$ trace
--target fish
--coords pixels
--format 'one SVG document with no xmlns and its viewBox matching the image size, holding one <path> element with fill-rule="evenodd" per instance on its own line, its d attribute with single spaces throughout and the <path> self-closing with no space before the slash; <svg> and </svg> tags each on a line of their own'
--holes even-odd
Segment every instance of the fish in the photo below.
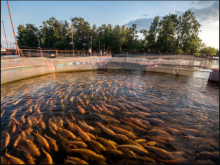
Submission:
<svg viewBox="0 0 220 165">
<path fill-rule="evenodd" d="M 134 123 L 136 125 L 145 129 L 147 129 L 147 126 L 141 123 L 140 120 L 139 120 L 135 118 L 130 118 L 124 117 L 123 119 L 130 122 Z"/>
<path fill-rule="evenodd" d="M 9 133 L 5 132 L 5 147 L 7 147 L 10 142 L 10 137 Z"/>
<path fill-rule="evenodd" d="M 5 157 L 1 156 L 1 164 L 9 164 L 7 159 Z"/>
<path fill-rule="evenodd" d="M 160 155 L 161 158 L 166 159 L 175 159 L 175 156 L 171 153 L 173 152 L 169 152 L 163 149 L 153 146 L 146 146 L 144 147 L 150 150 L 152 150 Z"/>
<path fill-rule="evenodd" d="M 87 135 L 92 139 L 96 139 L 96 137 L 92 134 L 88 132 L 87 131 Z"/>
<path fill-rule="evenodd" d="M 18 100 L 14 103 L 12 104 L 17 105 L 22 99 L 22 98 Z"/>
<path fill-rule="evenodd" d="M 102 111 L 102 109 L 99 105 L 95 104 L 95 106 L 99 109 L 97 110 Z"/>
<path fill-rule="evenodd" d="M 209 151 L 204 151 L 197 153 L 197 157 L 204 158 L 215 158 L 219 159 L 219 151 L 211 151 L 213 152 Z"/>
<path fill-rule="evenodd" d="M 88 104 L 91 106 L 92 110 L 98 113 L 99 113 L 101 112 L 97 109 L 91 104 Z"/>
<path fill-rule="evenodd" d="M 94 145 L 94 149 L 100 154 L 102 151 L 106 151 L 105 147 L 100 143 L 96 141 L 91 139 L 89 142 L 89 145 L 90 143 L 93 147 Z"/>
<path fill-rule="evenodd" d="M 24 152 L 24 156 L 26 157 L 28 164 L 35 164 L 35 160 L 37 160 L 30 155 L 32 154 L 30 154 L 28 149 L 18 149 L 21 150 Z"/>
<path fill-rule="evenodd" d="M 80 141 L 76 139 L 77 140 L 72 141 L 68 141 L 71 143 L 76 145 L 80 148 L 87 148 L 87 144 L 82 141 Z"/>
<path fill-rule="evenodd" d="M 121 110 L 117 107 L 112 105 L 106 104 L 105 105 L 105 106 L 119 111 Z"/>
<path fill-rule="evenodd" d="M 63 134 L 72 139 L 76 139 L 76 136 L 70 131 L 66 129 L 59 129 L 62 133 Z"/>
<path fill-rule="evenodd" d="M 51 146 L 52 145 L 53 146 L 55 151 L 58 152 L 58 147 L 56 143 L 56 140 L 55 140 L 50 137 L 48 137 L 45 133 L 44 135 L 48 140 Z"/>
<path fill-rule="evenodd" d="M 93 151 L 88 149 L 72 149 L 69 151 L 74 152 L 76 152 L 82 154 L 83 155 L 95 157 L 98 158 L 96 157 L 100 156 Z"/>
<path fill-rule="evenodd" d="M 112 125 L 108 124 L 108 127 L 109 125 L 112 129 L 114 131 L 118 133 L 126 135 L 127 137 L 132 139 L 136 139 L 136 137 L 133 133 L 133 132 L 122 129 L 123 128 L 116 127 Z"/>
<path fill-rule="evenodd" d="M 51 117 L 48 121 L 48 123 L 53 130 L 57 131 L 58 129 L 56 124 L 51 121 Z"/>
<path fill-rule="evenodd" d="M 185 158 L 183 157 L 178 157 L 178 158 L 170 160 L 165 160 L 158 158 L 158 161 L 168 164 L 185 164 L 189 161 Z"/>
<path fill-rule="evenodd" d="M 133 130 L 136 130 L 140 132 L 146 132 L 146 130 L 137 126 L 134 124 L 128 121 L 121 119 L 120 120 L 128 125 L 129 125 L 135 129 Z"/>
<path fill-rule="evenodd" d="M 64 164 L 78 164 L 76 161 L 72 160 L 70 160 L 64 159 Z"/>
<path fill-rule="evenodd" d="M 5 112 L 5 110 L 2 110 L 1 114 L 1 118 Z"/>
<path fill-rule="evenodd" d="M 21 135 L 18 135 L 17 139 L 14 141 L 14 145 L 12 146 L 16 147 L 18 145 L 20 138 L 21 140 Z"/>
<path fill-rule="evenodd" d="M 95 136 L 96 138 L 97 139 L 102 143 L 109 148 L 115 149 L 116 151 L 117 147 L 115 145 L 116 143 L 110 140 L 104 139 L 106 138 L 98 137 L 97 135 Z"/>
<path fill-rule="evenodd" d="M 142 160 L 142 161 L 146 161 L 151 163 L 156 164 L 156 161 L 153 159 L 149 157 L 143 156 L 145 157 L 142 157 L 138 155 L 137 154 L 136 158 Z"/>
<path fill-rule="evenodd" d="M 42 150 L 45 155 L 46 155 L 47 159 L 47 164 L 53 164 L 53 162 L 52 158 L 49 153 L 48 153 L 41 147 Z"/>
<path fill-rule="evenodd" d="M 85 112 L 85 111 L 81 106 L 77 105 L 78 109 L 81 114 L 84 114 Z"/>
<path fill-rule="evenodd" d="M 10 119 L 14 117 L 16 115 L 17 111 L 17 109 L 15 109 L 10 116 Z"/>
<path fill-rule="evenodd" d="M 116 136 L 115 132 L 114 132 L 101 124 L 100 122 L 96 122 L 97 125 L 101 127 L 103 131 L 110 135 L 115 136 Z"/>
<path fill-rule="evenodd" d="M 81 104 L 86 108 L 86 106 L 83 102 L 79 96 L 77 96 L 78 99 Z"/>
<path fill-rule="evenodd" d="M 46 148 L 49 148 L 49 144 L 47 140 L 39 134 L 37 133 L 39 132 L 33 134 L 37 135 L 36 136 L 39 143 Z"/>
<path fill-rule="evenodd" d="M 19 122 L 14 118 L 10 119 L 12 120 L 12 123 L 17 124 L 19 124 Z"/>
<path fill-rule="evenodd" d="M 94 131 L 94 128 L 88 125 L 87 124 L 86 122 L 82 120 L 82 123 L 79 119 L 78 121 L 78 124 L 85 129 L 88 130 Z"/>
<path fill-rule="evenodd" d="M 153 133 L 154 134 L 161 135 L 172 136 L 170 134 L 162 130 L 157 128 L 158 129 L 152 129 L 147 132 L 149 133 Z"/>
<path fill-rule="evenodd" d="M 111 111 L 109 111 L 102 103 L 102 108 L 103 112 L 104 112 L 109 115 L 113 115 L 115 114 Z"/>
<path fill-rule="evenodd" d="M 57 120 L 57 124 L 60 126 L 58 127 L 63 127 L 63 121 L 58 115 Z"/>
<path fill-rule="evenodd" d="M 21 140 L 25 141 L 28 146 L 29 150 L 31 154 L 31 155 L 36 156 L 34 155 L 39 156 L 41 155 L 39 150 L 35 144 L 31 141 L 27 139 L 23 139 L 23 137 Z"/>
<path fill-rule="evenodd" d="M 79 135 L 80 135 L 80 137 L 86 141 L 90 141 L 92 139 L 85 133 L 87 132 L 85 132 L 79 127 L 78 126 L 75 122 L 74 126 L 75 126 L 77 130 Z"/>
<path fill-rule="evenodd" d="M 69 129 L 72 131 L 77 131 L 77 130 L 73 123 L 71 122 L 70 121 L 66 116 L 66 120 L 68 124 Z"/>
<path fill-rule="evenodd" d="M 132 102 L 129 102 L 131 105 L 139 109 L 146 111 L 151 111 L 149 109 L 140 105 L 138 105 Z"/>
<path fill-rule="evenodd" d="M 107 119 L 111 122 L 115 123 L 120 124 L 120 123 L 121 122 L 116 119 L 109 116 L 106 116 Z"/>
<path fill-rule="evenodd" d="M 123 152 L 123 154 L 126 158 L 131 159 L 133 159 L 137 157 L 137 153 L 136 155 L 134 152 L 127 148 L 122 148 L 124 147 L 120 148 Z"/>
<path fill-rule="evenodd" d="M 11 133 L 14 133 L 16 130 L 16 125 L 14 123 L 12 129 Z"/>
<path fill-rule="evenodd" d="M 11 163 L 12 162 L 14 164 L 25 164 L 25 162 L 18 158 L 12 156 L 8 154 L 7 153 L 7 148 L 6 150 L 5 157 L 7 157 Z"/>
<path fill-rule="evenodd" d="M 21 121 L 24 125 L 25 122 L 24 113 L 21 118 Z"/>
<path fill-rule="evenodd" d="M 67 160 L 72 160 L 76 162 L 76 164 L 89 164 L 87 162 L 83 160 L 76 157 L 71 157 L 67 155 Z"/>
</svg>

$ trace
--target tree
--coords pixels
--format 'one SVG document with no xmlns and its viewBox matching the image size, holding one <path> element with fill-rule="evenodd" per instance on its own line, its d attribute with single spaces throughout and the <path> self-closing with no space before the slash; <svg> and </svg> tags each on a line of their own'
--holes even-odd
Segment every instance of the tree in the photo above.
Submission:
<svg viewBox="0 0 220 165">
<path fill-rule="evenodd" d="M 188 10 L 182 15 L 182 19 L 180 23 L 180 28 L 181 32 L 180 37 L 180 44 L 183 44 L 183 48 L 182 46 L 183 51 L 188 52 L 191 54 L 194 52 L 198 51 L 198 48 L 201 41 L 198 36 L 199 32 L 199 27 L 200 29 L 201 25 L 196 19 L 193 12 L 190 11 L 192 10 Z"/>
<path fill-rule="evenodd" d="M 40 36 L 39 29 L 32 24 L 26 24 L 26 26 L 20 25 L 18 27 L 18 31 L 17 42 L 19 47 L 24 47 L 22 48 L 28 47 L 26 48 L 31 47 L 35 47 L 37 48 L 39 44 L 39 38 Z"/>
<path fill-rule="evenodd" d="M 201 50 L 201 53 L 205 54 L 207 56 L 212 55 L 216 55 L 217 54 L 217 50 L 213 47 L 209 46 L 210 47 L 206 47 Z"/>
<path fill-rule="evenodd" d="M 151 51 L 156 48 L 156 37 L 158 33 L 158 26 L 159 20 L 159 16 L 156 16 L 151 24 L 150 29 L 148 32 L 149 32 L 149 33 L 148 37 L 147 35 L 148 47 L 150 50 Z"/>
<path fill-rule="evenodd" d="M 79 49 L 83 49 L 83 48 L 87 50 L 91 47 L 91 37 L 92 33 L 91 28 L 89 23 L 82 18 L 80 17 L 74 17 L 72 20 L 72 22 L 74 30 L 74 41 L 75 47 L 77 47 Z M 92 30 L 95 30 L 95 26 L 93 27 L 94 29 Z"/>
</svg>

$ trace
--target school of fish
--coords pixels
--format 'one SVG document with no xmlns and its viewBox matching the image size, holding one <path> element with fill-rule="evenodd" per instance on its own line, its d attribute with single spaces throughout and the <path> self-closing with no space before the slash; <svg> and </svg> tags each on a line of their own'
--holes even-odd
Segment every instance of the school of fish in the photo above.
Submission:
<svg viewBox="0 0 220 165">
<path fill-rule="evenodd" d="M 177 80 L 173 75 L 153 74 L 149 74 L 145 75 L 141 72 L 105 71 L 90 71 L 86 72 L 51 74 L 2 85 L 1 90 L 1 164 L 115 164 L 148 164 L 146 163 L 159 164 L 219 164 L 219 87 L 212 87 L 195 78 L 181 77 Z M 191 82 L 179 83 L 185 81 L 189 78 Z"/>
</svg>

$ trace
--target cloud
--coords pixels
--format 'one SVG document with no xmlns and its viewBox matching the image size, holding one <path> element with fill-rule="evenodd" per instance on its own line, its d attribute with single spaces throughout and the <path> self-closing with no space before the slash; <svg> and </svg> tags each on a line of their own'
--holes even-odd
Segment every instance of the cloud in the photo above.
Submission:
<svg viewBox="0 0 220 165">
<path fill-rule="evenodd" d="M 176 13 L 177 14 L 181 16 L 183 16 L 181 15 L 185 12 L 179 11 L 175 11 Z"/>
<path fill-rule="evenodd" d="M 197 9 L 194 7 L 188 9 L 191 10 L 193 13 L 194 11 L 195 16 L 200 22 L 209 20 L 211 21 L 215 21 L 219 20 L 219 1 L 214 1 L 212 5 L 204 8 Z"/>
<path fill-rule="evenodd" d="M 208 24 L 214 26 L 219 26 L 219 21 L 217 21 L 215 22 Z"/>
<path fill-rule="evenodd" d="M 194 12 L 195 17 L 197 18 L 199 22 L 206 21 L 215 21 L 219 20 L 219 1 L 214 1 L 212 5 L 209 4 L 211 4 L 211 2 L 209 1 L 199 1 L 196 5 L 196 7 L 192 7 L 187 10 L 187 11 L 190 10 L 193 12 Z M 175 11 L 178 15 L 182 15 L 184 12 L 179 11 Z M 198 7 L 202 7 L 203 8 L 198 8 Z M 191 3 L 193 3 L 192 1 Z M 207 5 L 211 5 L 209 6 Z"/>
<path fill-rule="evenodd" d="M 148 16 L 148 14 L 142 14 L 142 16 Z"/>
<path fill-rule="evenodd" d="M 211 3 L 211 1 L 209 0 L 205 1 L 199 1 L 196 5 L 196 6 L 201 7 L 205 7 L 210 5 Z"/>
<path fill-rule="evenodd" d="M 192 1 L 190 4 L 190 6 L 195 6 L 196 2 L 195 4 L 195 1 Z"/>
<path fill-rule="evenodd" d="M 133 21 L 133 20 L 126 24 L 124 25 L 127 26 L 132 26 L 132 24 L 136 24 L 137 26 L 137 28 L 136 28 L 138 31 L 142 29 L 147 29 L 148 30 L 150 26 L 153 21 L 153 18 L 139 18 L 141 19 L 137 19 Z"/>
</svg>

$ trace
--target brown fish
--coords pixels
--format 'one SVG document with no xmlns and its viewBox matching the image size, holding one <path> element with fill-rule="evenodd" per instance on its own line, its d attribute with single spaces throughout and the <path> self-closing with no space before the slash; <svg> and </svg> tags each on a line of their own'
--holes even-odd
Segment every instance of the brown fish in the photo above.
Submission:
<svg viewBox="0 0 220 165">
<path fill-rule="evenodd" d="M 76 139 L 76 137 L 73 133 L 66 129 L 59 129 L 62 133 L 62 134 L 67 136 L 68 137 L 72 139 Z"/>
<path fill-rule="evenodd" d="M 93 151 L 88 149 L 71 149 L 70 151 L 79 153 L 83 155 L 97 157 L 100 156 Z"/>
<path fill-rule="evenodd" d="M 136 139 L 136 137 L 133 133 L 133 132 L 122 129 L 123 128 L 116 127 L 112 125 L 108 124 L 112 129 L 114 131 L 121 134 L 125 134 L 128 138 L 135 139 Z"/>
<path fill-rule="evenodd" d="M 71 160 L 76 162 L 76 164 L 89 164 L 87 162 L 83 160 L 76 157 L 69 157 L 67 154 L 67 160 Z"/>
<path fill-rule="evenodd" d="M 84 132 L 80 127 L 79 128 L 77 124 L 74 124 L 74 125 L 76 128 L 78 132 L 78 133 L 82 138 L 83 139 L 87 141 L 90 141 L 92 139 L 85 133 L 87 132 Z"/>
<path fill-rule="evenodd" d="M 81 106 L 77 105 L 78 109 L 81 114 L 84 114 L 85 112 L 85 111 Z"/>
<path fill-rule="evenodd" d="M 6 151 L 5 155 L 9 160 L 10 161 L 14 164 L 25 164 L 25 162 L 18 158 L 12 156 L 8 154 L 7 153 L 7 148 Z"/>
<path fill-rule="evenodd" d="M 47 159 L 47 164 L 53 164 L 53 162 L 52 158 L 49 153 L 48 153 L 41 147 L 42 150 L 45 155 L 46 155 Z"/>
<path fill-rule="evenodd" d="M 115 142 L 114 144 L 111 140 L 104 139 L 106 138 L 98 137 L 96 134 L 96 139 L 97 139 L 102 143 L 109 148 L 115 149 L 116 151 L 117 147 L 115 146 Z"/>
<path fill-rule="evenodd" d="M 99 122 L 96 122 L 96 124 L 100 126 L 104 132 L 105 132 L 110 135 L 115 136 L 117 135 L 111 130 L 104 126 Z"/>
</svg>

